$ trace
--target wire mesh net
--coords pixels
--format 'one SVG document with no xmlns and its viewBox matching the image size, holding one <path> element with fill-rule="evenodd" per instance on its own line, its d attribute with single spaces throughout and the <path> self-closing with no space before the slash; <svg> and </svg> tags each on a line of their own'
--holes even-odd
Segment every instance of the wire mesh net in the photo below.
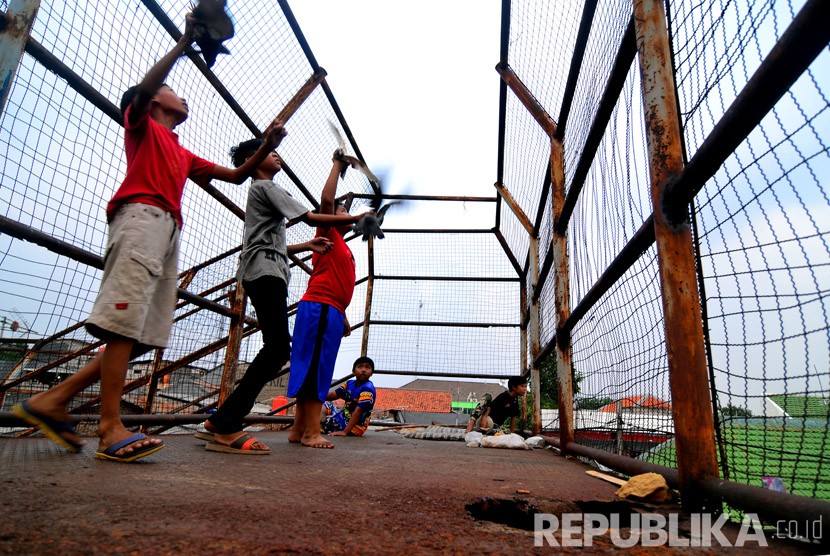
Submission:
<svg viewBox="0 0 830 556">
<path fill-rule="evenodd" d="M 780 477 L 789 492 L 827 499 L 829 489 L 826 452 L 829 411 L 827 282 L 828 164 L 828 76 L 818 69 L 828 64 L 826 48 L 749 136 L 732 154 L 696 197 L 693 216 L 716 430 L 720 471 L 724 477 L 758 486 Z M 531 1 L 511 4 L 508 62 L 544 110 L 556 120 L 567 101 L 572 101 L 563 137 L 565 188 L 581 187 L 567 230 L 571 310 L 587 298 L 652 212 L 639 63 L 634 59 L 594 154 L 586 151 L 625 31 L 632 21 L 631 2 L 596 3 L 572 99 L 562 96 L 584 5 L 562 9 Z M 677 466 L 657 254 L 653 245 L 596 301 L 571 331 L 577 441 L 668 466 Z M 699 4 L 685 0 L 666 2 L 686 160 L 691 159 L 802 8 L 804 1 Z M 526 108 L 509 91 L 505 117 L 505 183 L 531 220 L 540 221 L 540 261 L 549 256 L 551 200 L 535 193 L 545 186 L 548 141 Z M 541 342 L 549 346 L 556 336 L 555 292 L 551 278 L 540 286 Z M 502 229 L 511 250 L 524 267 L 528 246 L 518 223 L 502 203 Z M 559 388 L 543 364 L 543 390 Z M 558 427 L 557 411 L 543 412 L 543 424 Z M 583 177 L 578 171 L 587 158 L 589 165 Z"/>
<path fill-rule="evenodd" d="M 692 214 L 720 470 L 725 477 L 755 485 L 779 477 L 790 492 L 828 499 L 830 344 L 828 309 L 830 198 L 827 193 L 830 73 L 826 48 L 695 197 Z M 523 373 L 530 346 L 523 344 L 522 290 L 532 299 L 531 238 L 524 217 L 538 229 L 538 261 L 548 261 L 553 234 L 550 188 L 551 140 L 519 99 L 508 90 L 504 114 L 504 171 L 501 181 L 518 204 L 516 213 L 505 202 L 426 209 L 423 221 L 440 228 L 455 228 L 461 212 L 498 209 L 493 230 L 393 230 L 374 244 L 373 260 L 365 243 L 351 239 L 359 282 L 347 317 L 355 325 L 369 308 L 367 345 L 361 330 L 345 340 L 341 352 L 349 360 L 364 351 L 388 354 L 378 365 L 389 373 L 500 378 Z M 27 52 L 20 64 L 0 120 L 2 217 L 82 252 L 73 258 L 5 234 L 0 237 L 0 312 L 2 316 L 2 409 L 76 372 L 101 346 L 80 327 L 97 293 L 106 234 L 104 208 L 125 172 L 120 124 Z M 631 1 L 594 2 L 584 53 L 575 48 L 585 3 L 511 2 L 506 62 L 563 132 L 565 191 L 579 193 L 566 229 L 571 309 L 588 297 L 652 213 L 639 60 L 624 68 L 620 93 L 611 102 L 609 122 L 598 121 L 608 83 L 633 20 Z M 657 249 L 651 244 L 575 325 L 571 333 L 577 440 L 671 467 L 677 464 Z M 287 16 L 274 6 L 251 2 L 233 6 L 238 32 L 207 78 L 198 63 L 178 62 L 168 82 L 192 107 L 190 118 L 178 131 L 182 144 L 199 155 L 227 166 L 229 147 L 261 131 L 316 71 Z M 666 2 L 685 159 L 692 160 L 805 3 L 792 1 L 703 4 L 689 0 Z M 179 2 L 153 2 L 116 0 L 84 3 L 42 2 L 29 45 L 39 44 L 111 104 L 172 46 L 188 6 Z M 213 403 L 228 359 L 229 311 L 180 303 L 167 350 L 148 354 L 131 366 L 124 406 L 133 411 L 190 412 Z M 185 189 L 181 287 L 222 308 L 230 308 L 243 222 L 209 192 L 190 183 Z M 275 181 L 312 210 L 319 199 L 338 140 L 331 123 L 345 136 L 345 122 L 329 94 L 319 85 L 293 114 L 279 151 L 287 166 Z M 553 271 L 539 287 L 540 341 L 550 347 L 557 333 Z M 361 173 L 349 171 L 337 192 L 358 194 L 351 209 L 365 208 L 374 189 Z M 261 345 L 251 306 L 239 357 L 240 372 Z M 247 188 L 232 184 L 213 184 L 234 206 L 244 208 Z M 307 273 L 295 266 L 287 302 L 297 304 L 307 285 Z M 94 385 L 75 402 L 77 412 L 94 408 L 100 390 Z M 288 228 L 289 244 L 311 239 L 314 230 L 299 223 Z M 552 375 L 543 374 L 542 390 L 558 388 Z M 569 97 L 564 89 L 571 76 L 575 87 Z M 595 154 L 590 143 L 599 124 Z"/>
</svg>

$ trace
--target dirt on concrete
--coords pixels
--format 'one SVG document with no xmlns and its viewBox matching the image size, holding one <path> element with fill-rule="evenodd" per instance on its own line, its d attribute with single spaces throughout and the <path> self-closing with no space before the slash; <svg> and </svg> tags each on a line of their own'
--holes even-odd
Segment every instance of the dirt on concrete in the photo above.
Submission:
<svg viewBox="0 0 830 556">
<path fill-rule="evenodd" d="M 561 548 L 534 545 L 534 533 L 526 527 L 535 512 L 553 514 L 610 510 L 679 512 L 675 506 L 651 507 L 621 502 L 614 494 L 618 486 L 587 475 L 588 464 L 561 456 L 552 449 L 526 451 L 467 447 L 463 442 L 408 439 L 394 432 L 371 431 L 363 438 L 336 438 L 334 450 L 311 449 L 287 442 L 287 432 L 262 431 L 255 434 L 273 449 L 268 456 L 243 456 L 205 451 L 205 443 L 187 435 L 166 435 L 166 449 L 130 465 L 94 460 L 94 439 L 78 454 L 68 454 L 44 438 L 0 439 L 0 554 L 195 554 L 455 554 L 550 554 L 562 552 L 618 553 L 608 534 L 595 537 L 590 548 Z M 634 554 L 758 552 L 759 547 L 750 543 L 744 549 L 647 547 L 640 545 L 625 550 Z M 776 544 L 766 550 L 776 554 L 816 554 L 813 545 Z M 500 515 L 522 515 L 516 522 L 503 523 Z M 499 511 L 476 509 L 488 503 Z M 736 527 L 728 532 L 734 540 Z"/>
</svg>

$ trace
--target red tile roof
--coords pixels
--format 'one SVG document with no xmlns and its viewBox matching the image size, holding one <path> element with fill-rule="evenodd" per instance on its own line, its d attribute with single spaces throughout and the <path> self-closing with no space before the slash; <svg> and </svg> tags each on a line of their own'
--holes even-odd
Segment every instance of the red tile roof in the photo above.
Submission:
<svg viewBox="0 0 830 556">
<path fill-rule="evenodd" d="M 451 413 L 452 394 L 447 392 L 408 390 L 393 388 L 376 388 L 377 397 L 374 408 L 377 411 L 394 409 L 423 412 L 446 413 Z"/>
<path fill-rule="evenodd" d="M 671 409 L 671 404 L 652 396 L 629 396 L 601 407 L 598 411 L 612 413 L 617 413 L 618 409 L 618 404 L 621 405 L 621 409 L 639 408 L 646 409 Z"/>
</svg>

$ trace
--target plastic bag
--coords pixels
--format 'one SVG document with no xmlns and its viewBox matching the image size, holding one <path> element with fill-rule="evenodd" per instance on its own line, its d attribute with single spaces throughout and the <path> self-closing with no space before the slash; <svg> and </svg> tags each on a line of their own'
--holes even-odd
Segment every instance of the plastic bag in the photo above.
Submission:
<svg viewBox="0 0 830 556">
<path fill-rule="evenodd" d="M 464 439 L 468 447 L 479 447 L 484 434 L 476 431 L 472 431 L 465 434 Z"/>
<path fill-rule="evenodd" d="M 525 443 L 523 438 L 517 434 L 514 433 L 500 436 L 483 437 L 481 441 L 481 446 L 484 447 L 519 449 L 529 450 L 530 449 Z"/>
<path fill-rule="evenodd" d="M 543 448 L 547 445 L 544 437 L 540 436 L 533 436 L 525 440 L 525 444 L 530 448 Z"/>
</svg>

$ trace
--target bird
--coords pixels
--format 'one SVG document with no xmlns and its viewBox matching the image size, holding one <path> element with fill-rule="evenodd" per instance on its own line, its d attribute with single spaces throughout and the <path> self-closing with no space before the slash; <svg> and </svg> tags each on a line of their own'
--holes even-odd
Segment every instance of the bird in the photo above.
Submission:
<svg viewBox="0 0 830 556">
<path fill-rule="evenodd" d="M 376 210 L 374 214 L 370 213 L 365 216 L 359 221 L 353 225 L 352 230 L 355 233 L 362 236 L 363 241 L 368 241 L 370 235 L 382 240 L 385 236 L 381 228 L 386 211 L 393 205 L 399 203 L 396 201 L 386 204 Z"/>
<path fill-rule="evenodd" d="M 230 54 L 230 52 L 222 43 L 235 35 L 234 24 L 227 9 L 227 0 L 199 0 L 198 4 L 191 4 L 191 10 L 195 20 L 193 29 L 194 35 L 194 41 L 199 47 L 208 67 L 212 67 L 216 60 L 218 54 Z"/>
<path fill-rule="evenodd" d="M 342 179 L 348 168 L 352 167 L 364 174 L 372 185 L 375 192 L 370 201 L 370 205 L 374 213 L 367 214 L 358 222 L 353 225 L 352 230 L 355 234 L 362 236 L 363 241 L 367 241 L 372 236 L 382 240 L 385 236 L 381 228 L 385 214 L 391 206 L 400 203 L 396 201 L 382 205 L 383 197 L 381 180 L 368 168 L 364 162 L 354 156 L 347 154 L 345 141 L 338 128 L 329 120 L 329 125 L 338 140 L 338 145 L 333 154 L 333 160 L 340 160 L 346 164 L 339 174 Z"/>
</svg>

